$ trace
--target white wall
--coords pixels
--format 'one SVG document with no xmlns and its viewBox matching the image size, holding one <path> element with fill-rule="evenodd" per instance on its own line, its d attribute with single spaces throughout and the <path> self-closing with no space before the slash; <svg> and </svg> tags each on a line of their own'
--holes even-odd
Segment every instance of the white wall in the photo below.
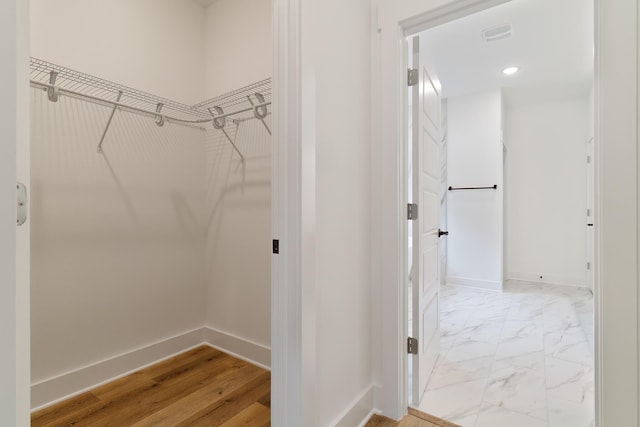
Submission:
<svg viewBox="0 0 640 427">
<path fill-rule="evenodd" d="M 166 339 L 204 325 L 204 234 L 205 193 L 204 132 L 170 124 L 160 128 L 147 118 L 117 111 L 104 144 L 104 155 L 96 154 L 96 147 L 110 111 L 104 107 L 63 97 L 56 104 L 48 102 L 42 91 L 31 90 L 32 139 L 32 384 Z M 32 52 L 34 56 L 178 100 L 193 102 L 203 99 L 203 68 L 204 24 L 202 8 L 194 3 L 177 0 L 147 1 L 34 1 L 31 6 Z"/>
<path fill-rule="evenodd" d="M 207 133 L 206 153 L 207 220 L 206 269 L 206 323 L 209 327 L 266 349 L 270 349 L 271 240 L 271 138 L 259 120 L 243 121 L 236 133 L 232 126 L 226 129 L 245 158 L 243 164 L 220 130 L 212 130 Z M 218 0 L 206 9 L 206 97 L 224 94 L 272 76 L 271 0 Z"/>
<path fill-rule="evenodd" d="M 245 158 L 244 164 L 221 132 L 217 130 L 207 131 L 206 154 L 207 197 L 206 290 L 206 324 L 211 328 L 270 349 L 270 310 L 271 196 L 271 138 L 260 121 L 252 120 L 241 124 L 237 131 L 228 130 L 230 136 L 235 139 L 238 148 Z"/>
<path fill-rule="evenodd" d="M 447 191 L 447 225 L 449 233 L 447 240 L 447 283 L 494 289 L 501 289 L 502 284 L 503 208 L 503 151 L 501 138 L 502 128 L 502 103 L 500 90 L 450 98 L 447 99 L 448 121 L 448 185 L 455 187 L 469 187 L 498 185 L 497 190 L 469 190 Z"/>
<path fill-rule="evenodd" d="M 203 293 L 204 251 L 204 136 L 201 131 L 169 124 L 160 129 L 148 118 L 122 113 L 115 117 L 105 140 L 104 155 L 97 154 L 95 149 L 110 109 L 63 97 L 55 104 L 49 102 L 45 93 L 34 89 L 32 93 L 32 216 L 32 382 L 36 383 L 202 326 L 204 319 Z"/>
<path fill-rule="evenodd" d="M 308 130 L 315 138 L 316 216 L 315 239 L 315 296 L 316 354 L 315 389 L 317 394 L 315 419 L 318 426 L 334 425 L 342 419 L 345 425 L 357 425 L 362 418 L 355 422 L 342 417 L 349 411 L 366 411 L 372 408 L 371 334 L 370 217 L 370 67 L 367 53 L 370 47 L 370 2 L 366 0 L 351 1 L 326 0 L 303 2 L 303 8 L 308 7 L 310 22 L 303 20 L 302 27 L 311 33 L 301 48 L 309 49 L 303 57 L 304 84 L 314 87 L 307 94 L 316 98 L 315 109 L 308 112 L 314 116 L 307 118 Z"/>
<path fill-rule="evenodd" d="M 586 92 L 583 97 L 508 106 L 506 113 L 505 139 L 509 148 L 508 204 L 509 220 L 508 237 L 509 243 L 508 278 L 580 286 L 586 286 L 586 152 L 588 101 Z"/>
<path fill-rule="evenodd" d="M 271 0 L 215 0 L 206 10 L 206 76 L 206 97 L 210 98 L 250 84 L 272 76 L 273 62 L 271 4 Z"/>
<path fill-rule="evenodd" d="M 194 1 L 174 0 L 116 0 L 110 1 L 88 0 L 31 0 L 31 56 L 85 72 L 99 77 L 187 104 L 193 104 L 203 99 L 204 71 L 205 16 L 202 7 Z"/>
</svg>

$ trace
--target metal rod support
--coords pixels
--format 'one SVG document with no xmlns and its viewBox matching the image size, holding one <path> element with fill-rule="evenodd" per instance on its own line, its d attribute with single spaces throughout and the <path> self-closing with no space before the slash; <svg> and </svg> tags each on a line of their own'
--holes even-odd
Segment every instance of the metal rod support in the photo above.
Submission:
<svg viewBox="0 0 640 427">
<path fill-rule="evenodd" d="M 232 139 L 230 137 L 226 131 L 225 129 L 220 129 L 231 144 L 240 157 L 241 158 L 241 162 L 244 162 L 244 157 L 239 150 Z M 236 136 L 237 134 L 237 129 L 236 131 Z"/>
<path fill-rule="evenodd" d="M 110 115 L 104 131 L 102 135 L 97 149 L 98 153 L 102 153 L 102 145 L 104 141 L 105 137 L 110 126 L 116 111 L 118 107 L 114 105 Z M 117 98 L 117 102 L 119 102 L 122 96 L 123 91 L 119 91 Z"/>
</svg>

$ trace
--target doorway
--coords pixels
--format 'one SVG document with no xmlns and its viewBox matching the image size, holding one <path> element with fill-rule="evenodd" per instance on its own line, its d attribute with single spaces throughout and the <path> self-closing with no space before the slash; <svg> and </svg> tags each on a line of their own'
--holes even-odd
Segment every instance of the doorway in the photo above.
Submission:
<svg viewBox="0 0 640 427">
<path fill-rule="evenodd" d="M 236 2 L 168 2 L 158 7 L 115 2 L 108 5 L 86 5 L 60 15 L 61 3 L 31 2 L 31 54 L 44 60 L 31 59 L 30 65 L 31 127 L 32 224 L 31 339 L 31 407 L 40 407 L 95 384 L 183 350 L 204 341 L 265 366 L 270 364 L 270 247 L 257 244 L 270 240 L 271 112 L 271 39 L 262 35 L 271 33 L 271 1 L 252 2 L 253 20 L 247 23 L 243 6 Z M 232 60 L 222 62 L 212 59 L 248 50 L 259 52 L 253 65 L 239 73 Z M 112 26 L 107 16 L 127 17 L 114 38 L 104 38 L 100 25 Z M 234 30 L 243 35 L 254 34 L 242 48 L 237 44 L 227 53 L 217 40 L 235 38 Z M 138 55 L 148 41 L 150 50 L 164 55 Z M 257 305 L 238 310 L 231 301 Z M 92 203 L 80 203 L 81 194 L 91 194 Z M 200 119 L 188 116 L 199 110 L 206 111 Z M 173 27 L 153 26 L 166 19 Z M 103 45 L 99 53 L 86 45 Z M 81 22 L 96 22 L 89 31 Z"/>
<path fill-rule="evenodd" d="M 440 356 L 429 376 L 425 394 L 411 400 L 418 409 L 463 425 L 483 425 L 487 422 L 540 425 L 594 420 L 593 371 L 593 298 L 590 283 L 593 266 L 588 259 L 589 218 L 585 218 L 585 208 L 593 197 L 584 186 L 589 173 L 584 161 L 593 137 L 593 8 L 567 1 L 557 6 L 573 10 L 576 22 L 568 23 L 582 39 L 555 41 L 554 54 L 565 49 L 567 58 L 580 52 L 582 59 L 571 61 L 585 67 L 571 70 L 561 66 L 566 75 L 544 75 L 545 59 L 535 55 L 537 46 L 545 43 L 544 37 L 520 47 L 537 26 L 553 34 L 554 22 L 535 21 L 549 15 L 525 2 L 513 1 L 425 31 L 419 37 L 422 50 L 442 82 L 442 122 L 440 159 L 442 176 L 441 194 L 446 210 L 447 249 L 439 263 L 440 283 L 439 302 Z M 552 248 L 542 246 L 547 232 L 564 238 Z M 568 390 L 563 377 L 575 378 L 576 395 Z M 415 393 L 416 373 L 409 355 L 410 381 Z M 484 67 L 491 64 L 497 72 L 492 76 Z M 518 13 L 525 13 L 528 21 L 518 20 Z M 415 284 L 415 266 L 411 266 L 411 278 Z M 507 76 L 509 66 L 514 66 L 516 73 Z M 472 42 L 463 41 L 470 36 L 478 38 Z M 507 56 L 496 58 L 501 49 Z M 406 149 L 410 157 L 416 149 Z"/>
</svg>

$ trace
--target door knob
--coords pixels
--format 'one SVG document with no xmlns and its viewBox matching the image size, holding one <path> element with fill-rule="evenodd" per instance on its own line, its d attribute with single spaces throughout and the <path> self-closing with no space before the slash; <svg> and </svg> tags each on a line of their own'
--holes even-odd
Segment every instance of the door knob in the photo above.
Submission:
<svg viewBox="0 0 640 427">
<path fill-rule="evenodd" d="M 439 229 L 438 232 L 438 237 L 440 237 L 444 235 L 447 236 L 449 235 L 449 232 L 447 231 L 443 231 Z"/>
</svg>

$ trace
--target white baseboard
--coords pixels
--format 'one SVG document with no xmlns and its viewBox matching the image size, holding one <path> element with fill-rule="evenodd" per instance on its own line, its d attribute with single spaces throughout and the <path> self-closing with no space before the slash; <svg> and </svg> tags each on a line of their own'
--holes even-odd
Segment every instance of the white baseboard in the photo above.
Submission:
<svg viewBox="0 0 640 427">
<path fill-rule="evenodd" d="M 271 360 L 271 348 L 247 340 L 228 333 L 223 332 L 209 327 L 204 328 L 203 340 L 207 345 L 220 350 L 233 356 L 259 366 L 270 371 Z"/>
<path fill-rule="evenodd" d="M 524 281 L 536 283 L 555 285 L 579 287 L 588 287 L 585 278 L 581 279 L 577 278 L 554 276 L 544 276 L 541 280 L 539 275 L 532 273 L 509 272 L 507 275 L 510 280 Z"/>
<path fill-rule="evenodd" d="M 240 338 L 208 327 L 202 327 L 132 351 L 38 382 L 31 385 L 31 407 L 33 412 L 84 392 L 191 349 L 200 345 L 207 345 L 266 369 L 270 369 L 270 348 Z"/>
<path fill-rule="evenodd" d="M 503 282 L 501 281 L 490 281 L 459 277 L 447 277 L 446 282 L 447 284 L 459 286 L 465 286 L 483 289 L 492 290 L 502 290 Z"/>
<path fill-rule="evenodd" d="M 374 409 L 374 387 L 371 386 L 367 389 L 349 405 L 342 415 L 337 418 L 334 422 L 330 424 L 336 427 L 343 427 L 364 426 L 370 417 L 376 412 Z"/>
</svg>

